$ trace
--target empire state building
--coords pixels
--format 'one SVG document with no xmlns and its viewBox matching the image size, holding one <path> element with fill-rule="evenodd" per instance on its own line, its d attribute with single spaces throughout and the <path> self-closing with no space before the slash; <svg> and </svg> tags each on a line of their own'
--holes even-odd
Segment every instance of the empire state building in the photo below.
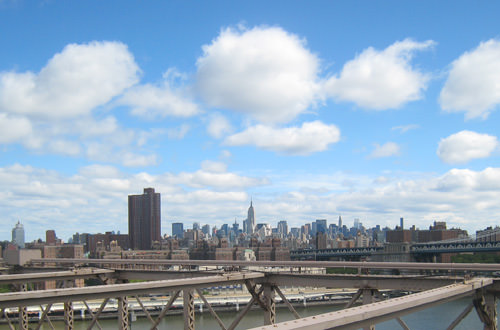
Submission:
<svg viewBox="0 0 500 330">
<path fill-rule="evenodd" d="M 251 235 L 254 233 L 255 227 L 255 215 L 253 206 L 253 202 L 252 200 L 249 208 L 248 211 L 248 216 L 246 220 L 246 233 L 250 235 Z"/>
</svg>

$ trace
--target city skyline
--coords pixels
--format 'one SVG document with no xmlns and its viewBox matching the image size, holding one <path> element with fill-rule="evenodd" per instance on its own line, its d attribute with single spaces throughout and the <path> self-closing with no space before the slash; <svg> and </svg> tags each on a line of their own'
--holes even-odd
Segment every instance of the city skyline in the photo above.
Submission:
<svg viewBox="0 0 500 330">
<path fill-rule="evenodd" d="M 290 227 L 322 218 L 334 223 L 340 214 L 347 225 L 356 218 L 366 226 L 396 227 L 403 216 L 406 223 L 423 228 L 438 220 L 471 233 L 500 223 L 500 145 L 498 137 L 500 86 L 500 3 L 455 1 L 406 3 L 391 1 L 380 4 L 365 0 L 356 3 L 321 1 L 310 3 L 284 1 L 241 3 L 222 1 L 204 3 L 89 1 L 78 3 L 0 0 L 0 30 L 10 32 L 0 34 L 0 203 L 3 225 L 0 239 L 9 240 L 16 221 L 23 223 L 27 242 L 44 236 L 45 229 L 54 229 L 64 239 L 76 232 L 128 231 L 127 196 L 150 186 L 161 192 L 161 226 L 167 233 L 173 222 L 183 222 L 186 229 L 196 222 L 218 226 L 247 218 L 250 200 L 256 208 L 256 223 L 274 223 L 285 219 Z"/>
</svg>

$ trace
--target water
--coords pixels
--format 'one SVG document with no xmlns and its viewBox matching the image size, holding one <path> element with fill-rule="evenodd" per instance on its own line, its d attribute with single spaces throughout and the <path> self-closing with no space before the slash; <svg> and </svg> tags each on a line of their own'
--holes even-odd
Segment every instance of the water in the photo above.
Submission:
<svg viewBox="0 0 500 330">
<path fill-rule="evenodd" d="M 429 330 L 446 329 L 465 308 L 471 302 L 470 298 L 453 301 L 445 304 L 432 307 L 418 312 L 401 317 L 411 330 L 416 330 L 420 329 Z M 236 329 L 246 329 L 263 325 L 263 314 L 261 310 L 252 310 L 245 316 Z M 182 315 L 168 315 L 163 319 L 158 328 L 164 330 L 183 329 L 184 325 L 184 320 Z M 477 315 L 474 308 L 469 314 L 455 329 L 460 330 L 467 330 L 482 329 L 482 324 Z M 337 310 L 342 307 L 332 306 L 310 306 L 306 308 L 300 307 L 296 309 L 301 317 L 306 317 Z M 209 313 L 196 314 L 196 329 L 220 329 L 219 325 Z M 395 319 L 375 325 L 377 330 L 398 330 L 402 329 Z M 287 308 L 278 308 L 276 313 L 278 322 L 295 319 Z M 219 316 L 227 327 L 231 324 L 238 312 L 235 311 L 231 312 L 218 312 Z M 132 322 L 132 329 L 150 329 L 151 323 L 147 318 L 138 318 L 136 322 Z M 117 321 L 112 319 L 98 321 L 103 329 L 117 329 Z M 86 329 L 91 321 L 79 321 L 75 323 L 75 329 Z M 64 329 L 64 324 L 61 322 L 53 322 L 56 329 Z M 46 324 L 41 329 L 47 330 L 52 328 Z M 0 329 L 8 329 L 8 325 L 1 325 Z"/>
</svg>

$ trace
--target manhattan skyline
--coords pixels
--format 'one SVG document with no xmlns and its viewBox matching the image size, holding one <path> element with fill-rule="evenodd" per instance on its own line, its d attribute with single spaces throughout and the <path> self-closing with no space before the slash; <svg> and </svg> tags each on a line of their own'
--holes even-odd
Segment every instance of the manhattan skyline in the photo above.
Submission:
<svg viewBox="0 0 500 330">
<path fill-rule="evenodd" d="M 1 240 L 10 240 L 12 227 L 19 221 L 24 225 L 27 242 L 43 237 L 46 229 L 53 229 L 64 239 L 76 232 L 127 231 L 127 196 L 153 186 L 161 195 L 161 228 L 171 228 L 172 222 L 183 222 L 186 229 L 196 222 L 218 226 L 246 219 L 248 206 L 253 200 L 256 223 L 271 223 L 286 220 L 291 228 L 320 218 L 334 223 L 340 214 L 348 225 L 357 218 L 366 226 L 395 227 L 403 216 L 406 223 L 422 228 L 438 220 L 471 233 L 500 223 L 500 149 L 498 128 L 500 123 L 500 25 L 496 16 L 500 9 L 499 3 L 454 1 L 406 3 L 397 2 L 292 2 L 288 1 L 237 3 L 231 1 L 164 3 L 86 1 L 82 3 L 0 0 L 0 125 L 0 186 Z"/>
</svg>

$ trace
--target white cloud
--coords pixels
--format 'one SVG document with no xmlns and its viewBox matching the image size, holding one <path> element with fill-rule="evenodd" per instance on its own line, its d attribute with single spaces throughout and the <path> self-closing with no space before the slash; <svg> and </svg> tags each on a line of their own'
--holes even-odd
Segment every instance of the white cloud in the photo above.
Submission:
<svg viewBox="0 0 500 330">
<path fill-rule="evenodd" d="M 400 154 L 400 149 L 399 145 L 393 142 L 388 142 L 384 144 L 383 145 L 375 144 L 375 148 L 370 155 L 369 158 L 382 158 L 387 157 L 396 156 Z"/>
<path fill-rule="evenodd" d="M 52 171 L 17 164 L 7 167 L 0 167 L 0 203 L 5 224 L 12 220 L 12 226 L 19 218 L 27 229 L 27 240 L 39 238 L 48 229 L 55 228 L 59 236 L 65 238 L 77 231 L 81 232 L 81 223 L 86 223 L 93 233 L 115 230 L 127 231 L 127 194 L 141 194 L 144 187 L 153 187 L 162 194 L 163 203 L 168 203 L 168 207 L 162 208 L 163 232 L 170 230 L 166 222 L 175 219 L 188 223 L 195 221 L 219 226 L 223 223 L 232 223 L 236 216 L 239 223 L 245 218 L 250 196 L 247 189 L 273 181 L 272 193 L 262 190 L 253 198 L 259 222 L 276 225 L 277 219 L 286 219 L 291 227 L 305 223 L 305 219 L 326 218 L 331 224 L 341 214 L 346 224 L 358 217 L 367 226 L 378 224 L 392 227 L 399 223 L 399 217 L 404 216 L 406 223 L 424 228 L 436 220 L 447 221 L 449 227 L 461 225 L 464 229 L 480 229 L 496 223 L 495 215 L 500 213 L 500 168 L 487 168 L 482 171 L 463 169 L 453 169 L 442 175 L 415 173 L 400 177 L 388 172 L 378 179 L 340 172 L 327 174 L 278 171 L 271 178 L 247 177 L 229 172 L 223 163 L 205 161 L 197 172 L 152 174 L 145 172 L 134 174 L 123 172 L 112 166 L 92 165 L 81 168 L 77 175 L 69 176 Z M 0 230 L 0 235 L 6 239 L 10 236 L 10 226 L 3 226 Z M 342 184 L 345 180 L 355 183 L 347 187 Z"/>
<path fill-rule="evenodd" d="M 121 158 L 120 161 L 124 166 L 131 167 L 139 167 L 152 166 L 157 164 L 158 163 L 157 156 L 154 154 L 147 155 L 143 155 L 131 152 L 126 152 L 122 154 L 120 154 Z"/>
<path fill-rule="evenodd" d="M 164 118 L 168 116 L 181 117 L 190 117 L 199 113 L 200 111 L 197 105 L 182 94 L 181 90 L 173 90 L 168 82 L 164 82 L 162 86 L 159 87 L 149 84 L 134 87 L 126 92 L 119 102 L 132 107 L 131 114 L 151 120 L 158 118 Z"/>
<path fill-rule="evenodd" d="M 408 131 L 420 128 L 421 127 L 417 124 L 407 124 L 409 125 L 405 125 L 395 126 L 390 129 L 395 130 L 396 130 L 403 134 L 404 133 L 408 132 Z"/>
<path fill-rule="evenodd" d="M 74 129 L 81 134 L 82 137 L 93 137 L 107 135 L 111 135 L 119 130 L 119 125 L 117 122 L 116 118 L 112 116 L 109 116 L 101 120 L 97 120 L 91 117 L 86 117 L 80 119 L 73 124 L 75 125 Z"/>
<path fill-rule="evenodd" d="M 185 185 L 192 188 L 197 188 L 210 187 L 213 189 L 240 189 L 270 184 L 267 179 L 259 178 L 253 178 L 240 175 L 226 171 L 223 164 L 213 163 L 208 163 L 204 162 L 203 168 L 195 172 L 182 172 L 177 175 L 169 175 L 167 176 L 169 184 L 176 184 Z"/>
<path fill-rule="evenodd" d="M 327 125 L 319 121 L 308 122 L 303 123 L 301 127 L 275 128 L 263 125 L 259 125 L 251 127 L 240 133 L 235 134 L 226 138 L 224 143 L 231 146 L 248 145 L 254 145 L 259 148 L 282 153 L 296 155 L 307 155 L 313 153 L 327 150 L 330 144 L 338 142 L 340 138 L 340 130 L 334 125 Z"/>
<path fill-rule="evenodd" d="M 76 156 L 80 155 L 81 151 L 81 148 L 79 143 L 78 142 L 61 139 L 57 139 L 59 140 L 53 140 L 49 141 L 48 145 L 48 149 L 52 152 L 58 154 L 66 155 L 71 156 Z"/>
<path fill-rule="evenodd" d="M 495 192 L 500 190 L 500 168 L 491 168 L 490 167 L 479 172 L 467 169 L 453 169 L 448 172 L 437 180 L 436 189 L 443 191 L 488 191 Z"/>
<path fill-rule="evenodd" d="M 190 126 L 186 124 L 184 124 L 177 128 L 172 128 L 167 130 L 167 135 L 169 139 L 175 139 L 179 140 L 184 138 L 187 133 L 189 132 L 190 128 Z"/>
<path fill-rule="evenodd" d="M 227 134 L 233 131 L 233 129 L 229 121 L 223 116 L 217 113 L 215 113 L 211 115 L 209 119 L 209 123 L 207 127 L 207 131 L 209 135 L 215 138 L 220 138 L 226 134 Z"/>
<path fill-rule="evenodd" d="M 475 49 L 462 55 L 452 63 L 448 78 L 441 92 L 439 101 L 443 110 L 450 112 L 464 112 L 467 119 L 479 117 L 485 119 L 500 103 L 500 41 L 492 39 L 486 42 L 483 42 Z"/>
<path fill-rule="evenodd" d="M 117 168 L 107 165 L 92 164 L 81 168 L 79 171 L 80 174 L 87 177 L 91 177 L 102 178 L 111 177 L 115 178 L 120 176 L 120 173 Z"/>
<path fill-rule="evenodd" d="M 28 137 L 32 134 L 32 127 L 31 123 L 28 119 L 24 117 L 14 116 L 10 116 L 4 113 L 0 113 L 0 144 L 6 144 L 18 142 L 23 142 L 24 139 Z"/>
<path fill-rule="evenodd" d="M 222 173 L 227 171 L 227 166 L 226 164 L 221 162 L 217 162 L 206 160 L 207 161 L 203 161 L 201 165 L 201 169 L 208 172 L 217 173 Z"/>
<path fill-rule="evenodd" d="M 429 75 L 421 72 L 411 66 L 410 62 L 415 51 L 428 49 L 436 43 L 432 41 L 418 42 L 407 39 L 393 44 L 381 52 L 370 47 L 366 49 L 354 59 L 345 64 L 339 77 L 332 77 L 326 83 L 325 88 L 328 94 L 340 101 L 346 101 L 353 102 L 362 108 L 380 110 L 399 108 L 405 104 L 422 98 L 422 92 L 426 89 Z"/>
<path fill-rule="evenodd" d="M 448 137 L 441 140 L 438 147 L 437 154 L 442 161 L 448 163 L 466 163 L 474 159 L 485 158 L 490 156 L 499 147 L 499 143 L 497 137 L 486 134 L 481 134 L 474 132 L 466 130 L 453 134 Z"/>
<path fill-rule="evenodd" d="M 278 27 L 256 27 L 250 30 L 239 31 L 229 28 L 222 30 L 219 36 L 208 45 L 203 45 L 203 54 L 197 61 L 197 86 L 201 95 L 209 105 L 235 111 L 246 114 L 263 122 L 287 122 L 308 109 L 316 100 L 318 91 L 317 78 L 319 61 L 315 55 L 305 48 L 305 41 L 300 39 L 295 35 L 289 33 Z"/>
<path fill-rule="evenodd" d="M 133 147 L 126 145 L 123 147 L 116 145 L 107 141 L 103 142 L 98 142 L 93 142 L 88 144 L 86 150 L 86 155 L 90 160 L 95 161 L 117 163 L 127 167 L 139 167 L 152 166 L 158 164 L 157 154 L 146 154 L 135 152 Z"/>
<path fill-rule="evenodd" d="M 69 118 L 90 113 L 96 107 L 104 104 L 138 81 L 139 69 L 126 45 L 118 42 L 93 42 L 88 44 L 70 44 L 65 47 L 62 52 L 54 55 L 39 73 L 27 72 L 22 73 L 10 72 L 0 72 L 0 111 L 54 118 Z"/>
</svg>

